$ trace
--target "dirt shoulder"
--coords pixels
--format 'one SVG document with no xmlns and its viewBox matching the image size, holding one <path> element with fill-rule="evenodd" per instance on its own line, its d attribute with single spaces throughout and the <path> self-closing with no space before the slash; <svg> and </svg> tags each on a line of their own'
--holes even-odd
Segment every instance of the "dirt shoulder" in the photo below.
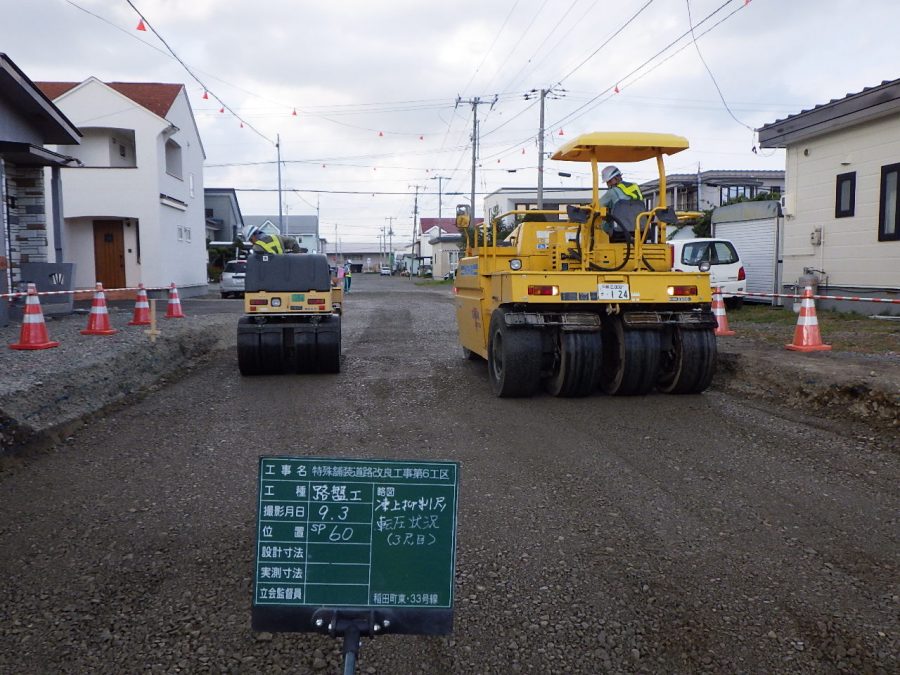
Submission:
<svg viewBox="0 0 900 675">
<path fill-rule="evenodd" d="M 746 305 L 742 310 L 728 312 L 729 326 L 737 335 L 719 338 L 719 369 L 714 386 L 737 394 L 771 401 L 815 415 L 864 423 L 880 430 L 900 431 L 900 322 L 829 312 L 821 313 L 818 317 L 822 342 L 833 347 L 830 351 L 804 353 L 787 350 L 785 346 L 793 341 L 796 316 L 788 310 Z"/>
</svg>

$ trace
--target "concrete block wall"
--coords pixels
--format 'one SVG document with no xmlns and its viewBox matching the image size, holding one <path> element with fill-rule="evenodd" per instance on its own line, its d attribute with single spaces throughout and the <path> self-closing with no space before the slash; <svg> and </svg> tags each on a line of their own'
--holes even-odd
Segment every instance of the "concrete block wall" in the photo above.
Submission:
<svg viewBox="0 0 900 675">
<path fill-rule="evenodd" d="M 8 196 L 10 205 L 15 199 L 15 207 L 10 206 L 8 212 L 10 231 L 10 265 L 12 269 L 14 286 L 20 278 L 18 271 L 22 262 L 48 262 L 48 243 L 44 185 L 44 173 L 42 167 L 19 166 L 7 163 L 6 170 L 9 189 Z"/>
</svg>

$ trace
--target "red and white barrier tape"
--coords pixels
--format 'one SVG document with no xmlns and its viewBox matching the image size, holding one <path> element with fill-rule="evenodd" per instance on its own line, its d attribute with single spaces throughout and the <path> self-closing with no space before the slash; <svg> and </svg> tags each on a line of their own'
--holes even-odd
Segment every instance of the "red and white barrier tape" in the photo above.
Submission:
<svg viewBox="0 0 900 675">
<path fill-rule="evenodd" d="M 831 300 L 854 301 L 894 304 L 900 304 L 900 299 L 871 298 L 860 296 L 814 295 L 811 298 L 819 300 Z M 736 291 L 732 295 L 746 297 L 766 297 L 787 298 L 802 299 L 807 296 L 800 294 L 781 294 L 753 292 L 742 292 Z"/>
<path fill-rule="evenodd" d="M 63 291 L 53 291 L 37 292 L 38 296 L 65 295 L 80 293 L 89 293 L 93 294 L 96 290 L 94 287 L 89 289 L 78 289 Z M 28 292 L 16 292 L 12 293 L 0 294 L 0 298 L 6 298 L 27 297 Z M 141 290 L 137 287 L 132 288 L 102 289 L 104 293 L 124 291 L 136 291 Z M 158 287 L 146 287 L 145 285 L 144 290 L 147 291 L 170 290 L 170 286 Z"/>
</svg>

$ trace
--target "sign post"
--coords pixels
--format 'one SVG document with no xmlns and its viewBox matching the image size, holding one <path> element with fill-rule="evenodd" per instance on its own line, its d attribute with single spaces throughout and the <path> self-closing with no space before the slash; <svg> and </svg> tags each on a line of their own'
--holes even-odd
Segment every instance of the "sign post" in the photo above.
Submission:
<svg viewBox="0 0 900 675">
<path fill-rule="evenodd" d="M 448 634 L 452 628 L 459 463 L 288 457 L 260 457 L 256 555 L 252 627 L 256 631 L 321 632 L 344 638 L 345 672 L 353 672 L 360 637 L 386 632 L 409 634 Z"/>
</svg>

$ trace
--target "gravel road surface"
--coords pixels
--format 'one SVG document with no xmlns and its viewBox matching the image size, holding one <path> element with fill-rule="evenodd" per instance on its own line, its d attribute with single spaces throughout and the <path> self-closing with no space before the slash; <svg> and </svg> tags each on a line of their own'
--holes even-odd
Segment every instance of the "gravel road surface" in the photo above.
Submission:
<svg viewBox="0 0 900 675">
<path fill-rule="evenodd" d="M 358 668 L 360 673 L 722 673 L 888 673 L 900 671 L 898 532 L 900 462 L 895 431 L 817 417 L 718 387 L 699 396 L 622 398 L 499 400 L 490 395 L 485 363 L 464 361 L 456 342 L 451 298 L 446 287 L 420 287 L 405 279 L 356 276 L 344 319 L 342 372 L 338 375 L 241 378 L 233 349 L 218 352 L 178 380 L 95 419 L 54 447 L 4 462 L 0 482 L 0 673 L 167 672 L 300 673 L 340 672 L 340 643 L 321 635 L 253 633 L 249 624 L 254 553 L 257 458 L 262 454 L 458 461 L 461 465 L 454 632 L 444 637 L 386 635 L 363 641 Z M 233 311 L 238 301 L 215 301 Z"/>
</svg>

